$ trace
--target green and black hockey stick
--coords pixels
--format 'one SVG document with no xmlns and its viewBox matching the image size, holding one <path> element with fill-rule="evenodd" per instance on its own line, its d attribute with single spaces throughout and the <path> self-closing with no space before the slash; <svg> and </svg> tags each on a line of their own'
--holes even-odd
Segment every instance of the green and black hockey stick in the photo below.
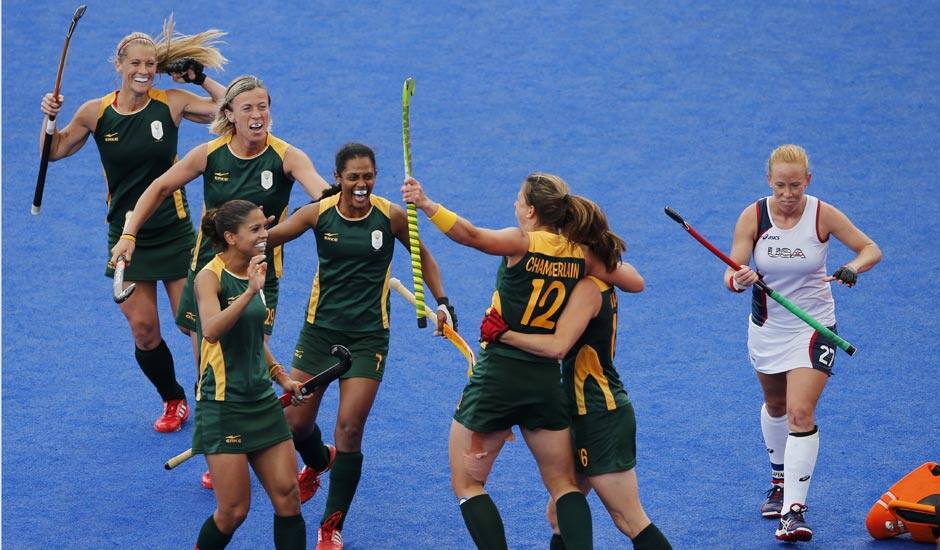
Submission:
<svg viewBox="0 0 940 550">
<path fill-rule="evenodd" d="M 791 302 L 785 297 L 768 286 L 762 280 L 758 280 L 755 284 L 774 300 L 817 331 L 832 341 L 851 357 L 857 352 L 857 348 L 823 325 L 807 313 Z M 665 212 L 669 217 L 681 225 L 694 238 L 735 271 L 739 271 L 742 267 L 714 246 L 686 222 L 683 217 L 670 207 L 666 207 Z"/>
</svg>

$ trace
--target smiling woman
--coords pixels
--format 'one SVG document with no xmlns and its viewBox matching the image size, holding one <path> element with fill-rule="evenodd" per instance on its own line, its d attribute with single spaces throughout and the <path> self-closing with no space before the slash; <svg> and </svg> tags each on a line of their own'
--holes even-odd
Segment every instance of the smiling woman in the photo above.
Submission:
<svg viewBox="0 0 940 550">
<path fill-rule="evenodd" d="M 274 225 L 286 218 L 289 198 L 294 182 L 298 180 L 310 197 L 318 197 L 328 186 L 303 151 L 270 134 L 270 98 L 267 88 L 256 76 L 246 75 L 237 78 L 229 84 L 216 111 L 212 128 L 221 134 L 218 138 L 193 148 L 183 159 L 154 181 L 139 198 L 122 237 L 112 249 L 112 259 L 123 256 L 130 262 L 135 251 L 135 235 L 157 213 L 160 204 L 198 176 L 203 175 L 205 210 L 217 208 L 228 200 L 243 199 L 261 207 L 266 216 L 274 217 Z M 196 335 L 198 316 L 193 290 L 193 282 L 198 272 L 214 257 L 217 249 L 207 242 L 201 230 L 195 241 L 189 271 L 176 314 L 176 323 L 192 335 L 194 357 L 199 358 Z M 278 299 L 279 278 L 282 272 L 283 260 L 281 247 L 269 247 L 266 251 L 268 267 L 264 291 L 267 314 L 264 326 L 265 334 L 270 335 L 273 328 Z M 204 477 L 204 485 L 211 487 L 208 475 Z"/>
<path fill-rule="evenodd" d="M 137 32 L 127 35 L 117 44 L 112 61 L 120 80 L 120 88 L 102 97 L 85 102 L 66 126 L 53 134 L 49 160 L 54 161 L 73 155 L 83 147 L 89 136 L 93 135 L 101 158 L 108 190 L 109 248 L 118 243 L 127 214 L 149 184 L 172 165 L 177 156 L 178 128 L 183 118 L 205 124 L 215 112 L 215 101 L 223 96 L 224 88 L 202 72 L 204 66 L 219 68 L 227 61 L 213 45 L 224 33 L 213 29 L 191 36 L 175 34 L 173 20 L 165 21 L 162 36 L 155 40 L 145 33 Z M 134 294 L 120 305 L 134 336 L 136 358 L 143 372 L 153 384 L 164 402 L 164 412 L 153 425 L 158 432 L 176 432 L 189 415 L 184 389 L 177 383 L 172 355 L 161 335 L 157 307 L 157 281 L 163 281 L 172 309 L 176 312 L 187 271 L 186 253 L 193 247 L 194 233 L 185 193 L 181 189 L 155 204 L 153 217 L 134 234 L 139 251 L 136 264 L 125 271 L 124 279 L 137 285 Z M 160 90 L 153 87 L 156 73 L 170 71 L 175 82 L 193 82 L 201 86 L 211 97 L 204 97 L 179 89 Z M 45 94 L 41 103 L 42 113 L 55 117 L 62 108 L 63 98 Z M 104 274 L 112 278 L 115 263 L 109 262 Z"/>
</svg>

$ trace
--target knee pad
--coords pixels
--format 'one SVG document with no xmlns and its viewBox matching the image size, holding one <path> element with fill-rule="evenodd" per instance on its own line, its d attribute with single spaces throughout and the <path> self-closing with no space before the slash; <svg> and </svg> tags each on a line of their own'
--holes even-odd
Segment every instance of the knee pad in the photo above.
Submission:
<svg viewBox="0 0 940 550">
<path fill-rule="evenodd" d="M 475 480 L 481 483 L 485 482 L 501 447 L 511 434 L 510 430 L 488 434 L 473 433 L 471 437 L 470 450 L 464 453 L 463 460 L 466 473 Z"/>
<path fill-rule="evenodd" d="M 940 519 L 936 510 L 940 505 L 940 465 L 934 462 L 927 462 L 909 473 L 888 489 L 872 507 L 866 518 L 866 526 L 871 536 L 876 539 L 884 539 L 894 537 L 909 531 L 914 541 L 932 543 L 940 536 Z"/>
</svg>

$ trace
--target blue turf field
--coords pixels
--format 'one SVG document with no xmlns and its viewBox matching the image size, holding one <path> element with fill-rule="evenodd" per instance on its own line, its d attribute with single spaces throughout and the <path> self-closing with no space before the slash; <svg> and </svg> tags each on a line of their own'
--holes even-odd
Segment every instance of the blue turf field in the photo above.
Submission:
<svg viewBox="0 0 940 550">
<path fill-rule="evenodd" d="M 68 119 L 83 100 L 104 95 L 118 83 L 107 61 L 119 39 L 134 29 L 157 33 L 163 17 L 174 10 L 182 33 L 216 26 L 230 33 L 223 52 L 231 61 L 220 82 L 250 71 L 265 79 L 271 90 L 276 134 L 306 151 L 325 176 L 332 171 L 332 154 L 344 141 L 361 140 L 378 150 L 378 194 L 401 200 L 400 88 L 406 75 L 418 80 L 412 107 L 414 170 L 431 195 L 482 226 L 512 225 L 512 200 L 523 175 L 537 169 L 559 173 L 580 193 L 599 201 L 630 246 L 627 258 L 647 277 L 647 292 L 622 299 L 618 363 L 637 410 L 640 490 L 648 513 L 677 548 L 777 548 L 770 523 L 756 514 L 768 473 L 758 422 L 760 392 L 745 355 L 747 299 L 721 289 L 723 266 L 661 213 L 670 204 L 722 248 L 728 248 L 734 222 L 744 205 L 768 192 L 763 179 L 765 157 L 779 143 L 798 142 L 808 149 L 816 173 L 809 191 L 841 208 L 882 247 L 886 258 L 853 289 L 835 288 L 840 333 L 862 350 L 854 359 L 841 353 L 818 412 L 822 443 L 808 514 L 817 548 L 923 548 L 908 541 L 873 542 L 863 528 L 866 510 L 891 483 L 922 462 L 940 459 L 940 383 L 937 376 L 938 201 L 935 180 L 940 119 L 940 2 L 790 2 L 550 3 L 537 9 L 510 2 L 327 3 L 258 1 L 251 3 L 170 2 L 164 3 L 92 2 L 75 33 L 63 84 Z M 94 144 L 50 168 L 41 217 L 28 215 L 38 161 L 39 99 L 50 89 L 74 2 L 8 0 L 2 4 L 3 202 L 3 542 L 8 548 L 190 548 L 215 499 L 197 483 L 205 464 L 199 459 L 166 473 L 162 461 L 190 445 L 191 425 L 173 435 L 158 435 L 149 426 L 160 409 L 157 397 L 133 361 L 133 342 L 102 274 L 106 251 L 104 184 Z M 365 434 L 363 479 L 344 531 L 347 548 L 469 548 L 471 544 L 450 491 L 446 458 L 446 429 L 464 378 L 461 360 L 449 346 L 418 331 L 404 302 L 395 297 L 389 368 Z M 489 483 L 513 548 L 547 548 L 543 490 L 524 444 L 508 444 Z M 448 242 L 422 218 L 423 237 L 435 253 L 469 341 L 491 294 L 497 260 Z M 315 265 L 310 235 L 289 246 L 273 348 L 284 361 L 291 356 Z M 255 483 L 252 511 L 229 547 L 244 549 L 271 546 L 271 506 Z M 161 320 L 184 386 L 191 389 L 194 376 L 188 341 L 176 332 L 166 306 Z M 630 548 L 592 496 L 596 548 Z M 186 123 L 181 132 L 181 154 L 209 137 L 203 128 Z M 326 490 L 303 507 L 313 541 Z M 331 434 L 336 389 L 325 399 L 320 424 Z M 830 269 L 851 257 L 843 246 L 832 246 Z M 399 247 L 393 271 L 404 279 L 408 263 Z M 201 202 L 201 182 L 188 186 L 191 205 Z M 298 188 L 292 204 L 306 201 Z"/>
</svg>

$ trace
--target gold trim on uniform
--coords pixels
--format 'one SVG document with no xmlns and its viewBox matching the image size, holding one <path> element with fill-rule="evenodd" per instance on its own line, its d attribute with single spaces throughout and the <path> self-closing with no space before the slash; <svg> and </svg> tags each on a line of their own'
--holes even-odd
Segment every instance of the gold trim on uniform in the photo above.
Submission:
<svg viewBox="0 0 940 550">
<path fill-rule="evenodd" d="M 390 290 L 391 268 L 391 262 L 387 269 L 382 291 L 380 307 L 382 316 L 383 328 L 388 330 L 390 325 L 388 314 L 388 307 L 387 307 Z"/>
<path fill-rule="evenodd" d="M 218 149 L 223 146 L 229 143 L 233 137 L 233 133 L 227 133 L 214 139 L 207 143 L 207 156 L 211 154 Z"/>
<path fill-rule="evenodd" d="M 150 88 L 148 92 L 149 97 L 166 105 L 169 106 L 168 95 L 166 91 L 160 89 Z"/>
<path fill-rule="evenodd" d="M 103 115 L 108 106 L 110 106 L 114 101 L 116 97 L 116 92 L 112 92 L 102 97 L 100 101 L 97 115 L 95 120 L 99 120 Z"/>
<path fill-rule="evenodd" d="M 597 353 L 591 346 L 583 346 L 579 351 L 575 361 L 574 386 L 576 403 L 579 416 L 587 413 L 584 394 L 584 385 L 589 376 L 594 378 L 603 393 L 608 411 L 616 410 L 616 402 L 610 390 L 608 381 L 605 375 Z"/>
<path fill-rule="evenodd" d="M 207 366 L 211 366 L 215 381 L 215 392 L 214 399 L 217 401 L 225 401 L 226 379 L 224 357 L 220 342 L 210 343 L 203 338 L 200 351 L 201 360 L 199 370 L 199 381 L 196 392 L 197 400 L 199 400 L 201 395 L 201 388 L 204 375 Z"/>
<path fill-rule="evenodd" d="M 287 150 L 292 146 L 285 141 L 281 139 L 274 136 L 268 131 L 267 141 L 267 145 L 270 146 L 281 159 L 283 163 Z"/>
<path fill-rule="evenodd" d="M 284 260 L 283 257 L 284 253 L 283 249 L 283 245 L 276 245 L 273 250 L 273 258 L 275 275 L 278 279 L 282 277 L 283 273 L 283 264 Z M 282 223 L 288 217 L 288 208 L 285 207 L 278 219 L 278 223 Z"/>
<path fill-rule="evenodd" d="M 319 268 L 314 276 L 310 298 L 308 302 L 307 315 L 306 319 L 307 323 L 312 324 L 314 323 L 319 297 Z"/>
<path fill-rule="evenodd" d="M 184 203 L 183 198 L 183 193 L 182 189 L 179 189 L 175 191 L 174 190 L 173 195 L 174 205 L 178 219 L 186 219 L 186 212 Z"/>
<path fill-rule="evenodd" d="M 370 194 L 370 203 L 381 211 L 386 218 L 391 218 L 390 213 L 391 205 L 390 201 L 382 197 L 377 196 Z"/>
<path fill-rule="evenodd" d="M 584 253 L 580 246 L 567 240 L 564 236 L 544 231 L 534 231 L 528 233 L 530 243 L 528 252 L 541 254 L 557 258 L 569 258 L 584 259 Z"/>
<path fill-rule="evenodd" d="M 338 193 L 320 201 L 319 204 L 319 215 L 323 215 L 326 211 L 333 207 L 337 205 L 341 194 Z"/>
<path fill-rule="evenodd" d="M 204 202 L 202 213 L 200 216 L 199 228 L 193 249 L 193 255 L 190 267 L 191 270 L 195 271 L 198 263 L 199 254 L 203 237 L 203 233 L 201 228 L 202 224 L 202 221 L 206 214 L 206 207 Z"/>
</svg>

